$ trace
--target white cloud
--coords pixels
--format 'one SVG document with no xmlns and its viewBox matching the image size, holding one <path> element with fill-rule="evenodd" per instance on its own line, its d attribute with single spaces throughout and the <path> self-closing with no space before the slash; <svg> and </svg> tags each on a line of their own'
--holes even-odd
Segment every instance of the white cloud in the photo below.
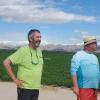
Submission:
<svg viewBox="0 0 100 100">
<path fill-rule="evenodd" d="M 63 6 L 67 4 L 69 0 L 59 0 L 61 1 L 53 0 L 45 0 L 44 3 L 46 5 L 48 6 L 46 7 L 54 7 L 55 5 L 58 6 Z M 40 0 L 40 1 L 41 1 L 42 0 Z"/>
<path fill-rule="evenodd" d="M 79 11 L 82 11 L 83 7 L 79 4 L 77 4 L 72 7 L 73 8 Z"/>
<path fill-rule="evenodd" d="M 57 42 L 49 41 L 51 40 L 47 37 L 43 36 L 42 38 L 41 45 L 56 44 L 57 45 L 58 44 L 67 45 L 65 44 L 70 45 L 82 45 L 83 43 L 83 41 L 84 37 L 92 35 L 88 32 L 82 32 L 80 35 L 80 37 L 72 37 L 68 39 L 65 41 L 59 41 L 59 43 Z M 26 36 L 20 33 L 12 32 L 14 33 L 7 33 L 4 35 L 3 33 L 3 36 L 0 36 L 0 43 L 5 44 L 13 44 L 18 45 L 27 44 L 28 42 L 26 37 L 24 37 Z M 100 35 L 96 35 L 96 36 L 98 43 L 99 45 L 100 43 Z"/>
<path fill-rule="evenodd" d="M 74 32 L 79 34 L 79 38 L 82 38 L 83 39 L 88 36 L 93 35 L 91 33 L 87 31 L 83 31 L 78 29 L 75 29 Z"/>
<path fill-rule="evenodd" d="M 49 7 L 48 8 L 45 4 L 41 4 L 38 2 L 37 4 L 36 0 L 34 0 L 32 3 L 32 0 L 8 0 L 10 1 L 4 0 L 0 0 L 0 17 L 5 21 L 10 22 L 14 21 L 13 22 L 31 23 L 65 23 L 75 21 L 90 22 L 96 22 L 96 17 L 92 16 L 87 16 L 79 15 L 71 13 L 68 13 L 56 8 L 52 7 L 53 6 Z M 48 0 L 44 1 L 47 2 L 48 2 Z"/>
<path fill-rule="evenodd" d="M 8 0 L 10 1 L 6 0 L 0 0 L 0 6 L 15 5 L 23 5 L 27 4 L 30 0 Z"/>
<path fill-rule="evenodd" d="M 77 41 L 77 38 L 73 38 L 69 40 L 72 40 L 69 42 L 78 43 L 78 41 L 82 42 L 84 39 L 85 38 L 89 36 L 95 36 L 99 45 L 100 45 L 100 35 L 98 35 L 91 33 L 87 31 L 82 31 L 78 29 L 73 30 L 75 31 L 73 32 L 78 33 L 80 34 Z"/>
<path fill-rule="evenodd" d="M 10 44 L 17 44 L 15 45 L 27 44 L 28 43 L 27 34 L 26 35 L 22 33 L 12 32 L 10 33 L 5 33 L 1 35 L 0 36 L 0 43 L 7 44 L 7 43 Z M 48 41 L 50 40 L 46 38 L 48 37 L 43 36 L 42 39 L 41 44 L 45 45 L 50 43 Z"/>
<path fill-rule="evenodd" d="M 81 31 L 79 29 L 75 29 L 74 31 L 75 33 L 79 33 Z"/>
<path fill-rule="evenodd" d="M 92 35 L 88 32 L 84 31 L 80 33 L 82 34 L 81 35 L 83 39 L 87 37 L 87 36 L 91 36 Z"/>
<path fill-rule="evenodd" d="M 68 44 L 75 45 L 79 45 L 83 44 L 83 43 L 82 39 L 74 37 L 72 38 L 70 38 L 67 43 Z"/>
<path fill-rule="evenodd" d="M 100 35 L 96 36 L 96 38 L 99 44 L 100 44 Z"/>
<path fill-rule="evenodd" d="M 25 34 L 16 32 L 13 32 L 9 33 L 4 33 L 0 35 L 0 41 L 6 41 L 4 40 L 9 41 L 16 41 L 14 42 L 22 41 L 26 41 L 27 39 L 27 34 L 25 37 Z"/>
</svg>

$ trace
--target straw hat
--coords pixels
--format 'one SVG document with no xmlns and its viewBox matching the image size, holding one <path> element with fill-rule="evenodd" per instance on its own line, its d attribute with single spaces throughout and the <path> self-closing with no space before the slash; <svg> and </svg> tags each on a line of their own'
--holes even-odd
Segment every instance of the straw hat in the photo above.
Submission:
<svg viewBox="0 0 100 100">
<path fill-rule="evenodd" d="M 89 36 L 85 38 L 84 39 L 84 45 L 86 45 L 97 42 L 96 37 L 94 36 Z"/>
</svg>

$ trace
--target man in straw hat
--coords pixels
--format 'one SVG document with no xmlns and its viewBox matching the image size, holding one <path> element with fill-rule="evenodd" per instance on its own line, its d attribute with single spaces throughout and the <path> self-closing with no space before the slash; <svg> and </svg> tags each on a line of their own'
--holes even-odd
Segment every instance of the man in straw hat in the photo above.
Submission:
<svg viewBox="0 0 100 100">
<path fill-rule="evenodd" d="M 71 63 L 71 68 L 70 68 L 73 84 L 73 90 L 74 92 L 77 96 L 77 100 L 97 100 L 97 90 L 99 86 L 98 87 L 99 83 L 100 76 L 99 63 L 97 57 L 93 54 L 94 50 L 95 52 L 97 47 L 97 42 L 95 37 L 93 36 L 89 36 L 85 38 L 84 41 L 84 49 L 80 51 L 77 52 L 73 57 Z"/>
</svg>

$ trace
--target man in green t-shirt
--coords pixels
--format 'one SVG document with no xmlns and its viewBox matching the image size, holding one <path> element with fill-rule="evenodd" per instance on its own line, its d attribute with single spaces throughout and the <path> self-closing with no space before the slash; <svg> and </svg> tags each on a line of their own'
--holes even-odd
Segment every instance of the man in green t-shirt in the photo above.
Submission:
<svg viewBox="0 0 100 100">
<path fill-rule="evenodd" d="M 12 79 L 13 81 L 17 86 L 17 90 L 18 98 L 17 100 L 38 100 L 39 90 L 41 86 L 41 79 L 43 63 L 43 59 L 41 50 L 38 48 L 40 44 L 41 40 L 41 35 L 40 31 L 36 29 L 31 29 L 33 30 L 30 30 L 28 34 L 28 38 L 29 44 L 25 46 L 24 46 L 19 49 L 14 53 L 4 60 L 3 64 L 8 74 Z M 18 68 L 17 77 L 14 73 L 12 69 L 12 65 L 14 64 L 18 65 Z"/>
</svg>

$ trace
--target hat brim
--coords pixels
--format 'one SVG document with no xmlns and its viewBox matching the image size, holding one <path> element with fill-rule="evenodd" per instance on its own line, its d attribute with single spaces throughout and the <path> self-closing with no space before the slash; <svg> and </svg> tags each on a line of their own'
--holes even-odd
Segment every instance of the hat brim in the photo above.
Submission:
<svg viewBox="0 0 100 100">
<path fill-rule="evenodd" d="M 95 39 L 90 41 L 84 42 L 84 46 L 85 46 L 92 43 L 97 43 L 97 41 Z"/>
</svg>

